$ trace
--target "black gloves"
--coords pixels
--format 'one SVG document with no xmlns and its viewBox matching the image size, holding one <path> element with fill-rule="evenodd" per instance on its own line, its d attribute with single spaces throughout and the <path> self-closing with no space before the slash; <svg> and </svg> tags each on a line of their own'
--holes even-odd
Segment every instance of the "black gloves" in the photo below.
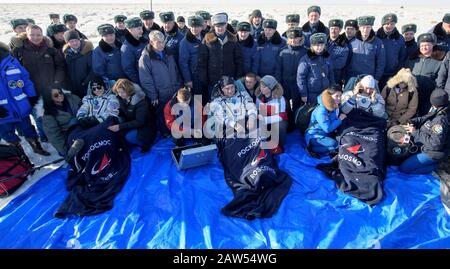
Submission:
<svg viewBox="0 0 450 269">
<path fill-rule="evenodd" d="M 0 106 L 0 118 L 6 118 L 9 114 L 8 110 L 6 109 L 2 106 Z"/>
<path fill-rule="evenodd" d="M 93 116 L 89 117 L 79 118 L 78 121 L 79 125 L 86 129 L 90 128 L 99 124 L 100 122 Z"/>
</svg>

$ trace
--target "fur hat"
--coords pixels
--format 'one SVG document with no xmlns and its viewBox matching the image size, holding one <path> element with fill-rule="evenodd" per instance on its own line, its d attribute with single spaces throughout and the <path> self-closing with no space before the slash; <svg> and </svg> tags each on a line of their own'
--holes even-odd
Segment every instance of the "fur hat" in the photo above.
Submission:
<svg viewBox="0 0 450 269">
<path fill-rule="evenodd" d="M 300 21 L 300 15 L 298 14 L 290 14 L 286 16 L 286 23 L 299 23 Z"/>
<path fill-rule="evenodd" d="M 358 26 L 358 27 L 365 26 L 372 26 L 374 25 L 375 17 L 373 16 L 362 16 L 357 18 Z"/>
<path fill-rule="evenodd" d="M 178 16 L 176 20 L 176 22 L 181 22 L 185 23 L 185 18 L 182 16 Z"/>
<path fill-rule="evenodd" d="M 128 18 L 124 15 L 116 15 L 114 18 L 114 23 L 123 22 Z"/>
<path fill-rule="evenodd" d="M 106 35 L 115 33 L 115 30 L 113 25 L 109 24 L 102 24 L 97 27 L 97 30 L 101 36 L 105 36 Z"/>
<path fill-rule="evenodd" d="M 226 24 L 227 22 L 227 16 L 225 14 L 221 13 L 217 14 L 215 14 L 211 19 L 212 24 L 215 25 L 222 24 Z"/>
<path fill-rule="evenodd" d="M 405 32 L 409 32 L 411 31 L 415 33 L 417 32 L 417 25 L 415 24 L 405 24 L 407 25 L 403 25 L 401 29 L 402 34 L 407 33 Z"/>
<path fill-rule="evenodd" d="M 210 20 L 211 18 L 212 17 L 210 13 L 206 11 L 197 11 L 196 10 L 195 15 L 200 16 L 205 20 Z"/>
<path fill-rule="evenodd" d="M 67 31 L 64 33 L 64 39 L 67 44 L 70 40 L 77 39 L 79 40 L 80 38 L 79 33 L 74 29 Z"/>
<path fill-rule="evenodd" d="M 328 26 L 331 27 L 338 27 L 342 29 L 344 24 L 344 22 L 342 20 L 338 19 L 333 19 L 329 21 Z"/>
<path fill-rule="evenodd" d="M 302 27 L 293 27 L 289 28 L 286 32 L 287 39 L 288 38 L 294 38 L 301 37 L 303 36 Z"/>
<path fill-rule="evenodd" d="M 74 21 L 77 22 L 77 17 L 75 15 L 71 14 L 65 14 L 63 17 L 63 23 L 65 24 L 70 21 Z"/>
<path fill-rule="evenodd" d="M 310 44 L 312 45 L 321 44 L 325 44 L 327 41 L 327 35 L 323 33 L 316 33 L 310 36 Z"/>
<path fill-rule="evenodd" d="M 420 43 L 425 42 L 429 42 L 433 44 L 434 46 L 437 42 L 437 38 L 435 34 L 433 33 L 422 33 L 424 34 L 420 34 L 417 39 L 418 46 L 420 46 Z"/>
<path fill-rule="evenodd" d="M 201 27 L 203 26 L 204 18 L 198 15 L 194 15 L 196 16 L 189 16 L 188 19 L 188 26 L 191 27 Z"/>
<path fill-rule="evenodd" d="M 251 32 L 251 27 L 250 23 L 246 22 L 239 22 L 237 25 L 237 31 L 242 31 Z"/>
<path fill-rule="evenodd" d="M 393 13 L 389 13 L 389 14 L 384 15 L 381 22 L 382 22 L 382 25 L 384 25 L 391 22 L 395 23 L 399 22 L 398 21 L 397 15 Z"/>
<path fill-rule="evenodd" d="M 175 16 L 173 12 L 169 11 L 170 12 L 163 12 L 159 14 L 159 17 L 162 23 L 170 22 L 171 21 L 175 21 Z"/>
<path fill-rule="evenodd" d="M 450 13 L 446 13 L 443 18 L 442 20 L 445 24 L 446 23 L 450 24 Z"/>
<path fill-rule="evenodd" d="M 154 12 L 149 10 L 143 10 L 145 11 L 141 11 L 139 15 L 142 20 L 147 20 L 154 19 Z"/>
<path fill-rule="evenodd" d="M 320 16 L 321 12 L 321 8 L 318 6 L 310 6 L 307 10 L 307 12 L 308 16 L 311 12 L 315 12 L 319 13 Z"/>
<path fill-rule="evenodd" d="M 345 22 L 344 28 L 348 27 L 352 27 L 356 29 L 356 30 L 360 29 L 358 28 L 358 24 L 357 20 L 351 19 L 350 19 L 346 21 Z"/>
<path fill-rule="evenodd" d="M 59 19 L 60 17 L 60 15 L 55 13 L 50 13 L 49 16 L 50 19 L 57 18 Z"/>
<path fill-rule="evenodd" d="M 143 24 L 140 18 L 136 17 L 132 17 L 134 18 L 130 18 L 126 20 L 125 21 L 126 28 L 131 28 L 142 27 L 143 25 Z"/>
<path fill-rule="evenodd" d="M 68 30 L 67 27 L 63 24 L 60 23 L 56 24 L 51 24 L 48 28 L 49 34 L 52 35 L 62 32 L 66 32 Z"/>
<path fill-rule="evenodd" d="M 263 28 L 268 28 L 275 29 L 276 31 L 277 27 L 277 21 L 273 19 L 265 19 L 263 22 Z"/>
<path fill-rule="evenodd" d="M 257 17 L 262 18 L 262 12 L 258 9 L 255 10 L 254 9 L 250 15 L 250 17 Z"/>
<path fill-rule="evenodd" d="M 10 21 L 10 23 L 13 29 L 14 29 L 20 25 L 28 25 L 28 23 L 26 19 L 14 19 Z"/>
</svg>

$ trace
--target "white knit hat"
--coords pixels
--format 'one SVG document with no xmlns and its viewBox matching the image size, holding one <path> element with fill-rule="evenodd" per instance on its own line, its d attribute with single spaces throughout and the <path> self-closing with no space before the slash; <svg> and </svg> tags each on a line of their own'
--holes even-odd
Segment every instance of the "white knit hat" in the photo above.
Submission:
<svg viewBox="0 0 450 269">
<path fill-rule="evenodd" d="M 364 77 L 363 78 L 360 82 L 363 87 L 372 88 L 376 88 L 376 82 L 372 75 L 368 75 Z"/>
</svg>

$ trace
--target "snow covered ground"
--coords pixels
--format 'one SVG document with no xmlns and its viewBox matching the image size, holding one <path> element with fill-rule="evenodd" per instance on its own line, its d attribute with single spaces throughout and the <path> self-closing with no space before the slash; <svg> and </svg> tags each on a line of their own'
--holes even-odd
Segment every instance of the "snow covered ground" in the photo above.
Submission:
<svg viewBox="0 0 450 269">
<path fill-rule="evenodd" d="M 148 4 L 139 4 L 130 0 L 128 4 L 3 4 L 0 13 L 0 41 L 8 43 L 13 34 L 9 21 L 15 18 L 32 18 L 45 30 L 49 23 L 48 13 L 56 13 L 63 14 L 68 13 L 75 14 L 78 18 L 78 27 L 96 45 L 100 38 L 96 30 L 97 26 L 103 23 L 113 23 L 113 16 L 123 14 L 129 17 L 138 16 L 140 11 L 149 8 Z M 382 15 L 392 12 L 397 13 L 399 22 L 397 26 L 399 30 L 403 24 L 414 23 L 418 24 L 418 34 L 425 32 L 435 24 L 441 21 L 444 13 L 450 12 L 448 8 L 440 8 L 431 3 L 426 6 L 376 5 L 353 6 L 349 5 L 322 5 L 322 15 L 321 19 L 326 25 L 330 19 L 340 18 L 344 20 L 364 15 L 376 15 L 375 30 L 380 27 Z M 286 30 L 285 15 L 292 13 L 300 13 L 301 25 L 307 21 L 306 10 L 312 4 L 287 3 L 287 1 L 269 1 L 276 4 L 267 3 L 254 5 L 229 3 L 223 0 L 220 5 L 212 1 L 208 4 L 169 4 L 154 4 L 153 9 L 156 14 L 163 11 L 173 11 L 176 16 L 190 16 L 197 10 L 206 10 L 213 14 L 224 11 L 228 13 L 230 20 L 235 19 L 240 21 L 247 20 L 247 16 L 255 8 L 261 9 L 264 17 L 277 19 L 278 23 L 278 30 L 281 34 Z M 0 200 L 0 210 L 15 197 L 25 191 L 42 177 L 64 163 L 60 163 L 39 169 L 13 196 Z M 24 142 L 23 146 L 32 162 L 37 166 L 59 158 L 54 148 L 49 143 L 43 143 L 43 147 L 53 154 L 48 157 L 43 157 L 33 153 L 28 143 Z M 445 172 L 441 170 L 440 177 L 450 177 Z M 447 164 L 444 169 L 450 172 L 450 165 Z M 156 22 L 160 23 L 158 16 L 156 15 Z"/>
<path fill-rule="evenodd" d="M 13 34 L 9 21 L 15 18 L 31 18 L 45 30 L 49 23 L 48 14 L 53 12 L 61 14 L 72 13 L 78 17 L 78 27 L 96 45 L 99 39 L 96 27 L 103 23 L 113 23 L 113 16 L 120 14 L 128 16 L 139 16 L 139 12 L 150 7 L 150 5 L 129 0 L 127 4 L 37 4 L 3 4 L 0 13 L 0 41 L 8 43 Z M 301 25 L 307 21 L 306 9 L 314 3 L 303 4 L 298 1 L 269 1 L 252 5 L 244 2 L 238 5 L 234 2 L 222 1 L 212 1 L 208 4 L 196 4 L 194 0 L 181 5 L 179 0 L 176 4 L 170 4 L 170 1 L 164 1 L 164 4 L 152 4 L 156 15 L 156 22 L 160 23 L 158 14 L 163 11 L 173 11 L 176 16 L 190 16 L 197 10 L 206 10 L 213 14 L 223 11 L 228 13 L 230 20 L 235 19 L 241 21 L 246 20 L 249 13 L 256 8 L 261 9 L 264 17 L 277 19 L 278 23 L 278 30 L 283 33 L 286 29 L 285 16 L 289 13 L 300 13 Z M 375 30 L 379 27 L 383 15 L 394 11 L 398 16 L 398 28 L 407 23 L 417 23 L 419 33 L 425 32 L 435 24 L 441 21 L 444 14 L 449 12 L 448 8 L 440 8 L 431 2 L 426 3 L 422 6 L 410 6 L 398 4 L 394 1 L 390 1 L 390 5 L 382 4 L 336 5 L 322 5 L 322 20 L 326 25 L 329 20 L 337 18 L 344 20 L 364 15 L 376 15 Z M 367 1 L 373 4 L 374 1 Z"/>
</svg>

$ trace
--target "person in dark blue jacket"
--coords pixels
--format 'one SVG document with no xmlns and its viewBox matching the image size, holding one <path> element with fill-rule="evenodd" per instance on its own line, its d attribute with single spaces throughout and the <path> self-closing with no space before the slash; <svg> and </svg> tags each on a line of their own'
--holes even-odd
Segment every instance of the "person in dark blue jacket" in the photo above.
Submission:
<svg viewBox="0 0 450 269">
<path fill-rule="evenodd" d="M 384 72 L 386 61 L 385 51 L 383 43 L 376 35 L 372 28 L 375 18 L 372 16 L 363 16 L 358 18 L 358 24 L 359 30 L 356 34 L 356 38 L 351 41 L 352 53 L 351 59 L 346 69 L 347 79 L 363 74 L 371 75 L 378 81 L 380 80 Z"/>
<path fill-rule="evenodd" d="M 450 13 L 446 13 L 443 18 L 441 22 L 435 25 L 429 32 L 429 33 L 433 33 L 436 35 L 437 39 L 437 44 L 438 48 L 445 51 L 446 52 L 450 50 Z"/>
<path fill-rule="evenodd" d="M 308 50 L 304 45 L 304 39 L 301 27 L 293 27 L 286 30 L 287 46 L 281 50 L 277 58 L 276 75 L 276 79 L 282 84 L 284 91 L 284 96 L 286 100 L 289 125 L 289 129 L 292 130 L 295 128 L 295 120 L 294 113 L 301 104 L 300 92 L 296 82 L 297 71 L 300 60 L 306 54 Z"/>
<path fill-rule="evenodd" d="M 149 35 L 151 31 L 156 30 L 160 31 L 162 30 L 160 26 L 156 23 L 154 21 L 154 12 L 149 10 L 144 10 L 140 12 L 140 17 L 142 21 L 142 30 L 143 32 L 142 37 L 148 41 L 149 39 Z"/>
<path fill-rule="evenodd" d="M 339 87 L 331 87 L 324 90 L 317 98 L 318 105 L 314 110 L 311 115 L 310 123 L 308 129 L 306 130 L 305 137 L 308 150 L 320 156 L 331 154 L 337 151 L 339 144 L 333 136 L 333 132 L 342 124 L 342 120 L 346 118 L 346 114 L 340 114 L 339 108 L 340 100 L 342 93 Z"/>
<path fill-rule="evenodd" d="M 36 91 L 29 77 L 27 70 L 20 64 L 18 60 L 11 56 L 9 52 L 9 46 L 0 41 L 0 138 L 5 140 L 9 143 L 15 145 L 21 150 L 20 139 L 15 132 L 17 127 L 23 134 L 35 153 L 46 156 L 51 154 L 43 149 L 38 139 L 37 133 L 30 120 L 30 115 L 32 108 L 28 98 L 37 96 Z"/>
<path fill-rule="evenodd" d="M 178 64 L 179 45 L 184 36 L 179 30 L 178 26 L 175 22 L 175 16 L 173 12 L 164 12 L 159 14 L 160 19 L 163 24 L 163 28 L 162 31 L 165 37 L 165 48 L 167 52 L 173 55 Z"/>
<path fill-rule="evenodd" d="M 94 50 L 92 56 L 92 66 L 94 74 L 102 77 L 106 81 L 115 81 L 121 78 L 127 78 L 123 70 L 122 71 L 121 56 L 121 49 L 122 43 L 118 40 L 117 40 L 113 26 L 110 24 L 102 24 L 96 29 L 102 37 L 100 41 L 98 46 Z"/>
<path fill-rule="evenodd" d="M 115 38 L 122 43 L 125 41 L 125 34 L 127 31 L 126 27 L 125 26 L 125 21 L 127 18 L 126 16 L 122 15 L 117 15 L 114 17 L 115 29 L 114 27 L 115 33 Z"/>
<path fill-rule="evenodd" d="M 310 36 L 316 33 L 324 33 L 325 35 L 329 35 L 329 30 L 320 20 L 321 12 L 321 8 L 318 6 L 312 6 L 307 9 L 308 18 L 308 22 L 307 22 L 302 26 L 303 32 L 304 37 L 305 35 L 305 46 L 308 47 L 310 46 Z"/>
<path fill-rule="evenodd" d="M 415 34 L 417 31 L 417 25 L 415 24 L 407 24 L 402 26 L 402 34 L 405 40 L 406 51 L 407 57 L 406 59 L 410 58 L 415 53 L 418 51 L 418 47 L 417 43 L 415 39 Z"/>
<path fill-rule="evenodd" d="M 185 18 L 182 16 L 178 16 L 176 22 L 180 32 L 184 37 L 189 29 L 186 25 Z"/>
<path fill-rule="evenodd" d="M 330 54 L 332 59 L 335 82 L 341 84 L 339 85 L 344 85 L 345 73 L 345 68 L 350 58 L 350 45 L 347 38 L 346 38 L 345 34 L 339 35 L 343 27 L 343 21 L 338 19 L 333 19 L 329 21 L 330 35 L 327 44 L 327 50 Z"/>
<path fill-rule="evenodd" d="M 300 61 L 297 72 L 297 84 L 299 88 L 301 99 L 303 103 L 308 103 L 312 104 L 316 103 L 317 96 L 325 89 L 334 84 L 334 75 L 331 56 L 325 48 L 325 44 L 327 41 L 327 36 L 322 33 L 316 33 L 310 37 L 311 48 L 307 53 Z"/>
<path fill-rule="evenodd" d="M 77 31 L 81 39 L 88 39 L 86 35 L 85 35 L 77 29 L 76 30 L 77 23 L 78 21 L 76 16 L 71 14 L 65 14 L 63 17 L 63 22 L 68 29 Z"/>
<path fill-rule="evenodd" d="M 359 29 L 357 20 L 351 19 L 345 21 L 344 29 L 345 33 L 345 36 L 349 42 L 349 43 L 355 38 L 356 34 L 356 33 Z"/>
<path fill-rule="evenodd" d="M 300 15 L 298 14 L 288 14 L 287 16 L 286 14 L 286 19 L 287 29 L 289 29 L 295 27 L 299 27 L 300 19 Z M 287 39 L 287 31 L 285 31 L 282 35 L 283 38 Z"/>
<path fill-rule="evenodd" d="M 275 76 L 276 70 L 276 65 L 277 57 L 282 48 L 286 46 L 286 41 L 282 39 L 280 35 L 276 29 L 277 27 L 277 21 L 272 19 L 266 19 L 263 23 L 264 31 L 258 39 L 257 44 L 257 52 L 253 66 L 252 70 L 256 71 L 257 75 L 261 77 L 268 75 Z"/>
<path fill-rule="evenodd" d="M 377 32 L 377 37 L 383 42 L 385 50 L 385 55 L 386 59 L 384 71 L 382 76 L 379 82 L 379 87 L 383 89 L 388 79 L 395 75 L 405 64 L 407 58 L 405 41 L 403 37 L 396 28 L 397 18 L 396 14 L 390 13 L 383 16 L 382 21 L 382 27 L 379 28 Z"/>
<path fill-rule="evenodd" d="M 406 128 L 407 132 L 411 135 L 413 143 L 419 148 L 420 152 L 411 156 L 407 159 L 399 166 L 399 171 L 410 174 L 426 174 L 430 173 L 438 167 L 439 162 L 447 158 L 448 158 L 449 148 L 449 141 L 448 139 L 450 127 L 449 96 L 445 90 L 439 89 L 435 89 L 430 97 L 430 102 L 432 107 L 428 114 L 422 117 L 414 118 L 412 119 L 410 124 Z"/>
<path fill-rule="evenodd" d="M 194 95 L 202 94 L 205 102 L 208 95 L 203 95 L 202 86 L 200 82 L 197 70 L 199 48 L 201 45 L 203 38 L 201 34 L 203 27 L 203 23 L 204 19 L 200 16 L 188 16 L 188 23 L 189 29 L 186 34 L 184 38 L 181 42 L 179 48 L 179 62 L 178 62 L 181 74 L 183 79 L 184 85 L 192 89 Z"/>
<path fill-rule="evenodd" d="M 81 98 L 82 98 L 86 95 L 89 82 L 93 77 L 92 64 L 92 56 L 93 46 L 92 42 L 88 40 L 80 39 L 78 33 L 74 30 L 69 30 L 64 33 L 64 36 L 66 43 L 63 48 L 63 52 L 65 57 L 68 73 L 70 79 L 71 85 L 71 92 Z"/>
<path fill-rule="evenodd" d="M 125 35 L 125 41 L 121 48 L 121 59 L 122 69 L 128 78 L 133 82 L 139 84 L 139 80 L 138 63 L 143 50 L 148 42 L 143 36 L 142 23 L 140 19 L 136 17 L 125 20 L 125 23 L 128 31 Z"/>
<path fill-rule="evenodd" d="M 251 27 L 250 23 L 246 22 L 240 22 L 237 26 L 238 39 L 239 45 L 241 49 L 243 57 L 243 70 L 245 74 L 257 71 L 252 69 L 256 56 L 257 50 L 257 46 L 255 41 L 250 33 L 251 31 Z"/>
</svg>

